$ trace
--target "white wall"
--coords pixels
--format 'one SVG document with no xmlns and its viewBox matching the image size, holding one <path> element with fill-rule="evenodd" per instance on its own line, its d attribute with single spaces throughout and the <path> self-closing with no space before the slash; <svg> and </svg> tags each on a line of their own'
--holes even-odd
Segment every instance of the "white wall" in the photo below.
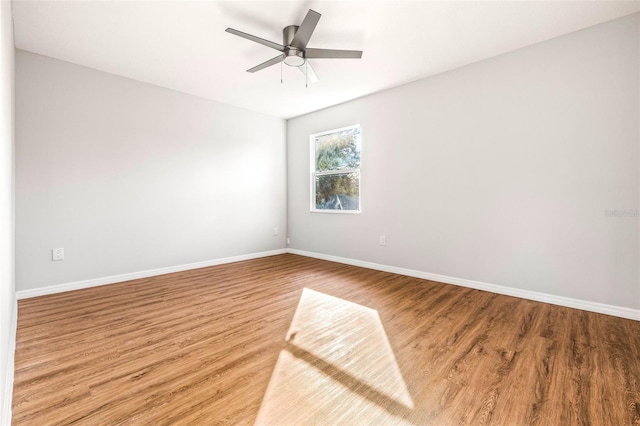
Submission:
<svg viewBox="0 0 640 426">
<path fill-rule="evenodd" d="M 0 5 L 0 33 L 1 38 L 0 51 L 0 424 L 6 424 L 10 422 L 12 386 L 13 380 L 13 350 L 15 346 L 15 326 L 16 304 L 14 278 L 14 127 L 13 123 L 14 111 L 14 43 L 11 5 L 11 1 L 1 0 Z"/>
<path fill-rule="evenodd" d="M 636 14 L 357 100 L 288 121 L 288 222 L 292 248 L 570 298 L 635 309 L 640 309 L 638 217 L 605 217 L 605 209 L 639 209 L 639 15 Z M 309 213 L 309 134 L 358 123 L 362 125 L 362 215 Z M 380 234 L 387 235 L 387 247 L 377 245 Z"/>
<path fill-rule="evenodd" d="M 18 291 L 285 248 L 286 217 L 286 123 L 282 120 L 18 50 L 16 54 L 16 197 L 16 287 Z M 57 247 L 65 248 L 65 261 L 51 262 L 50 250 Z M 280 236 L 273 236 L 273 227 L 280 227 Z"/>
</svg>

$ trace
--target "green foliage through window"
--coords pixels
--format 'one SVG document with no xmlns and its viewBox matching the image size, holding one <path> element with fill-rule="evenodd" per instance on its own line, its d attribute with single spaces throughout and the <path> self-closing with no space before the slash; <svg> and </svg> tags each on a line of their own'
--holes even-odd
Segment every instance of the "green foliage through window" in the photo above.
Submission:
<svg viewBox="0 0 640 426">
<path fill-rule="evenodd" d="M 334 133 L 325 134 L 315 138 L 315 163 L 317 172 L 323 171 L 345 169 L 345 168 L 356 169 L 360 167 L 360 128 L 352 128 Z"/>
<path fill-rule="evenodd" d="M 360 211 L 360 153 L 361 135 L 359 126 L 352 127 L 312 136 L 313 179 L 314 199 L 312 203 L 312 210 Z"/>
</svg>

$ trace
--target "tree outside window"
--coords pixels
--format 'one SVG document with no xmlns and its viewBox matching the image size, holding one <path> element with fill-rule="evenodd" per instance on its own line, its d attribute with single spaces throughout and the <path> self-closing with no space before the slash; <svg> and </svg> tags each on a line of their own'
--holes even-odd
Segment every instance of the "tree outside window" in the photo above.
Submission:
<svg viewBox="0 0 640 426">
<path fill-rule="evenodd" d="M 322 212 L 347 212 L 356 213 L 360 212 L 360 159 L 361 137 L 360 126 L 351 126 L 349 127 L 311 135 L 310 139 L 311 143 L 312 191 L 311 210 Z"/>
</svg>

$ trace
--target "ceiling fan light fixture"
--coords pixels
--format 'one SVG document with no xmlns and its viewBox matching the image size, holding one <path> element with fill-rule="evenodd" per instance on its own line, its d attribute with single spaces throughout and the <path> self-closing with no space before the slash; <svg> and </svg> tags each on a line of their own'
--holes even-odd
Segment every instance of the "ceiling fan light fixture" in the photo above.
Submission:
<svg viewBox="0 0 640 426">
<path fill-rule="evenodd" d="M 304 64 L 305 63 L 305 59 L 295 56 L 289 56 L 285 58 L 284 63 L 289 66 L 298 67 Z"/>
<path fill-rule="evenodd" d="M 284 63 L 289 66 L 298 67 L 305 63 L 305 59 L 302 51 L 296 49 L 290 48 L 285 53 L 284 59 Z"/>
</svg>

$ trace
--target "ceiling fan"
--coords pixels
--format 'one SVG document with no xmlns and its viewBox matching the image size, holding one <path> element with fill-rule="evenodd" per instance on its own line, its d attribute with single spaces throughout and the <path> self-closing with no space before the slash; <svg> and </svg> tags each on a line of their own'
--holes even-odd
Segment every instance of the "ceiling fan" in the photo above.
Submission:
<svg viewBox="0 0 640 426">
<path fill-rule="evenodd" d="M 306 74 L 308 79 L 312 81 L 318 81 L 317 76 L 307 59 L 341 58 L 354 58 L 358 59 L 362 57 L 362 51 L 350 50 L 338 50 L 330 49 L 308 48 L 307 45 L 322 14 L 312 10 L 310 8 L 300 26 L 294 25 L 289 25 L 283 29 L 283 45 L 264 39 L 228 27 L 225 31 L 282 52 L 277 56 L 247 70 L 247 72 L 253 73 L 273 65 L 283 62 L 287 65 L 299 68 L 302 72 Z"/>
</svg>

